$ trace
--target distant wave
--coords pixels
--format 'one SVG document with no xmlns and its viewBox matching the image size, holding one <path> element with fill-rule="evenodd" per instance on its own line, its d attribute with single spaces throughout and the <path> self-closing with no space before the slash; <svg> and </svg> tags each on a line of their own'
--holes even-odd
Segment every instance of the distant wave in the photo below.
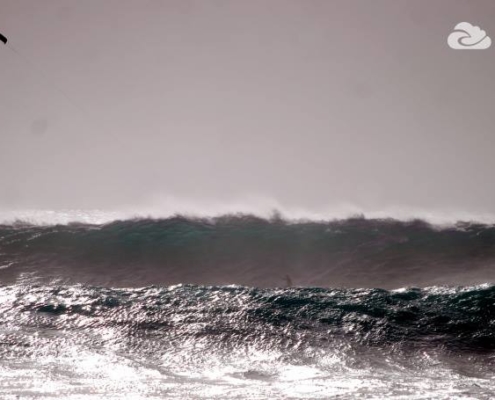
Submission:
<svg viewBox="0 0 495 400">
<path fill-rule="evenodd" d="M 0 282 L 9 283 L 22 281 L 37 282 L 81 283 L 114 287 L 137 287 L 149 285 L 193 284 L 212 285 L 235 284 L 260 287 L 308 286 L 313 287 L 370 287 L 393 288 L 408 286 L 453 285 L 468 285 L 495 281 L 495 226 L 476 223 L 460 223 L 440 228 L 421 220 L 401 221 L 390 219 L 368 219 L 360 217 L 328 221 L 288 221 L 275 214 L 270 219 L 247 215 L 228 215 L 212 218 L 191 218 L 180 216 L 162 219 L 137 219 L 98 224 L 35 225 L 19 222 L 0 226 Z"/>
</svg>

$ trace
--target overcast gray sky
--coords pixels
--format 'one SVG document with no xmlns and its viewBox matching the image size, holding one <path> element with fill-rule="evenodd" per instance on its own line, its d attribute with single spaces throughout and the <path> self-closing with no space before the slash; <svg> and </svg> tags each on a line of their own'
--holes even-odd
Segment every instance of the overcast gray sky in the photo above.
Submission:
<svg viewBox="0 0 495 400">
<path fill-rule="evenodd" d="M 0 46 L 0 209 L 130 208 L 165 198 L 187 202 L 183 204 L 254 202 L 259 198 L 269 199 L 283 207 L 318 211 L 345 204 L 376 211 L 397 207 L 495 214 L 495 45 L 486 50 L 451 50 L 447 45 L 447 37 L 457 23 L 464 21 L 480 26 L 495 42 L 495 1 L 307 0 L 209 0 L 144 1 L 104 0 L 0 0 L 0 32 L 7 36 L 12 49 Z"/>
</svg>

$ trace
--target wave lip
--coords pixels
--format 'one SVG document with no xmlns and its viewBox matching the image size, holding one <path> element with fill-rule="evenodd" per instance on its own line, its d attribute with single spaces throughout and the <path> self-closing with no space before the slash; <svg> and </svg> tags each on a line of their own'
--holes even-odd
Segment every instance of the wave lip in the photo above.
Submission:
<svg viewBox="0 0 495 400">
<path fill-rule="evenodd" d="M 130 209 L 121 208 L 116 210 L 80 209 L 47 210 L 37 209 L 10 210 L 0 210 L 0 224 L 9 225 L 16 224 L 41 225 L 65 225 L 73 223 L 94 224 L 105 224 L 118 221 L 141 219 L 167 219 L 178 216 L 182 216 L 193 219 L 210 218 L 216 218 L 228 215 L 250 215 L 265 219 L 269 219 L 278 216 L 288 221 L 309 221 L 316 222 L 348 219 L 358 217 L 369 219 L 393 219 L 405 222 L 416 220 L 422 220 L 428 223 L 444 227 L 453 226 L 462 221 L 489 225 L 495 225 L 495 214 L 462 212 L 457 210 L 430 210 L 401 207 L 391 207 L 385 210 L 368 210 L 349 204 L 339 205 L 323 209 L 310 211 L 302 208 L 286 207 L 271 199 L 252 199 L 248 202 L 216 203 L 209 203 L 201 204 L 181 199 L 166 198 L 154 205 Z"/>
</svg>

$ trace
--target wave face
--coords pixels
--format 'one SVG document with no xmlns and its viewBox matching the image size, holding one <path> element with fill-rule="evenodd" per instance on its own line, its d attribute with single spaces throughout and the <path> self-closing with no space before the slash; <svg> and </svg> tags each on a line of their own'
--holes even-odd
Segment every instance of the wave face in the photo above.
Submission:
<svg viewBox="0 0 495 400">
<path fill-rule="evenodd" d="M 224 216 L 210 219 L 177 217 L 162 219 L 143 219 L 114 222 L 100 225 L 88 224 L 75 224 L 47 226 L 36 226 L 20 223 L 0 226 L 0 281 L 9 284 L 27 279 L 31 282 L 55 282 L 67 284 L 79 283 L 115 287 L 138 287 L 150 285 L 167 285 L 183 283 L 209 285 L 235 284 L 260 287 L 314 286 L 323 287 L 370 287 L 393 288 L 407 286 L 454 285 L 469 285 L 495 281 L 495 226 L 461 222 L 454 226 L 439 228 L 419 220 L 407 222 L 358 218 L 324 222 L 290 222 L 280 218 L 264 219 L 251 216 Z"/>
<path fill-rule="evenodd" d="M 125 393 L 127 398 L 272 398 L 276 399 L 295 398 L 470 398 L 489 399 L 495 389 L 493 378 L 495 367 L 492 355 L 495 348 L 495 286 L 485 286 L 450 289 L 438 287 L 392 291 L 373 289 L 259 289 L 236 286 L 218 287 L 182 285 L 165 288 L 114 289 L 83 286 L 42 286 L 14 285 L 0 288 L 0 373 L 7 378 L 0 387 L 0 393 L 45 398 L 100 398 Z"/>
</svg>

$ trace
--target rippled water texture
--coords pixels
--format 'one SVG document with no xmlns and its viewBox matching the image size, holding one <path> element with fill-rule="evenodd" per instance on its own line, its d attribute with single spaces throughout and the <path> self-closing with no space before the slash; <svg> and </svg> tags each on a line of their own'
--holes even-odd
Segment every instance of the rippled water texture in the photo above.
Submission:
<svg viewBox="0 0 495 400">
<path fill-rule="evenodd" d="M 125 289 L 112 289 L 77 285 L 43 286 L 17 284 L 0 288 L 0 391 L 2 398 L 95 398 L 259 399 L 263 398 L 418 399 L 432 398 L 447 399 L 490 399 L 494 394 L 495 288 L 487 285 L 461 288 L 436 287 L 390 291 L 373 289 L 256 289 L 237 286 L 211 287 L 187 285 Z"/>
</svg>

